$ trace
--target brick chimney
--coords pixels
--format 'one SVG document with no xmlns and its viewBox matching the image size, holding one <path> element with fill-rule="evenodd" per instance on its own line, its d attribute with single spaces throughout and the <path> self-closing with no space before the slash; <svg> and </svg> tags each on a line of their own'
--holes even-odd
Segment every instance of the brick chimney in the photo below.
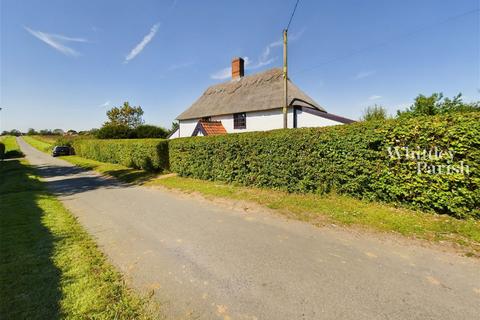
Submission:
<svg viewBox="0 0 480 320">
<path fill-rule="evenodd" d="M 236 79 L 240 78 L 244 76 L 244 59 L 240 58 L 241 57 L 237 57 L 232 60 L 232 79 Z"/>
</svg>

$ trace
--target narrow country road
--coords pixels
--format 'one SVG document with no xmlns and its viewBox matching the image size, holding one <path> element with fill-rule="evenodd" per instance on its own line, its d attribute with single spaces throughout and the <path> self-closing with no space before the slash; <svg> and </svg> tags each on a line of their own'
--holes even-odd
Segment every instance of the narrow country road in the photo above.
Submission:
<svg viewBox="0 0 480 320">
<path fill-rule="evenodd" d="M 20 138 L 18 142 L 30 163 L 36 166 L 48 185 L 93 237 L 112 262 L 125 276 L 133 287 L 143 290 L 153 290 L 170 318 L 205 319 L 433 319 L 478 319 L 480 312 L 480 264 L 477 260 L 403 241 L 329 228 L 317 228 L 305 223 L 291 221 L 264 213 L 229 210 L 206 201 L 195 200 L 152 188 L 126 185 L 93 172 L 81 170 L 62 160 L 53 158 L 31 147 Z"/>
</svg>

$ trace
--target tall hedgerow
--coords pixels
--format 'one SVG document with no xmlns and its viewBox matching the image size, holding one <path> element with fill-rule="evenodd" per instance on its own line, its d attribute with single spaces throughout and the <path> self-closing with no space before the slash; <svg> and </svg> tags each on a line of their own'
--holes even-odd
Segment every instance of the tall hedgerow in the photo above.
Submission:
<svg viewBox="0 0 480 320">
<path fill-rule="evenodd" d="M 171 170 L 183 176 L 237 183 L 245 185 L 271 188 L 293 192 L 325 193 L 333 191 L 361 198 L 406 204 L 416 208 L 448 214 L 459 218 L 480 217 L 480 112 L 472 112 L 379 121 L 372 121 L 331 127 L 279 130 L 209 137 L 196 137 L 171 140 L 169 150 Z"/>
<path fill-rule="evenodd" d="M 160 139 L 113 139 L 109 140 L 93 139 L 76 139 L 72 142 L 76 154 L 82 157 L 99 161 L 120 164 L 129 167 L 147 170 L 148 171 L 162 171 L 168 168 L 168 140 Z"/>
</svg>

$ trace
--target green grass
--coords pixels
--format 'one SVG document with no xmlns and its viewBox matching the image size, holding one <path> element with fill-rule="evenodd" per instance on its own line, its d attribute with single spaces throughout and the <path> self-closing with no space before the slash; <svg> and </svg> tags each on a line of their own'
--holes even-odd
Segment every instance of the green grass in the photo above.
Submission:
<svg viewBox="0 0 480 320">
<path fill-rule="evenodd" d="M 0 141 L 5 144 L 5 153 L 4 158 L 7 159 L 15 158 L 19 158 L 24 156 L 19 147 L 16 141 L 16 137 L 12 136 L 2 136 L 1 138 L 0 136 Z"/>
<path fill-rule="evenodd" d="M 95 243 L 74 218 L 55 197 L 48 193 L 34 171 L 25 160 L 11 160 L 0 163 L 0 314 L 6 319 L 138 319 L 157 318 L 153 303 L 136 295 L 126 287 L 121 276 L 108 262 Z"/>
<path fill-rule="evenodd" d="M 216 182 L 172 176 L 156 178 L 154 174 L 121 166 L 116 164 L 103 163 L 74 156 L 63 157 L 61 158 L 79 166 L 113 176 L 123 181 L 134 183 L 140 183 L 152 186 L 161 186 L 189 193 L 197 192 L 208 198 L 221 198 L 250 201 L 275 210 L 279 213 L 289 218 L 303 221 L 316 225 L 322 225 L 332 223 L 349 226 L 356 226 L 376 231 L 397 233 L 409 237 L 414 237 L 437 242 L 442 241 L 459 245 L 480 255 L 480 221 L 472 220 L 460 220 L 444 215 L 440 215 L 394 207 L 390 205 L 359 200 L 351 197 L 333 194 L 324 195 L 287 193 L 268 189 L 251 188 Z"/>
<path fill-rule="evenodd" d="M 23 136 L 23 139 L 28 143 L 39 150 L 46 153 L 50 153 L 52 149 L 53 145 L 53 140 L 52 142 L 48 142 L 45 140 L 41 140 L 43 139 L 39 136 Z"/>
<path fill-rule="evenodd" d="M 445 241 L 461 245 L 480 254 L 480 221 L 470 220 L 460 220 L 447 216 L 442 216 L 390 206 L 378 203 L 359 200 L 346 196 L 332 194 L 324 195 L 286 193 L 267 189 L 252 188 L 195 179 L 171 176 L 150 180 L 146 185 L 157 185 L 189 193 L 196 192 L 208 198 L 222 198 L 251 201 L 275 210 L 286 217 L 311 223 L 315 225 L 324 225 L 328 223 L 334 223 L 348 226 L 353 225 L 384 232 L 394 232 L 406 236 L 435 241 Z"/>
</svg>

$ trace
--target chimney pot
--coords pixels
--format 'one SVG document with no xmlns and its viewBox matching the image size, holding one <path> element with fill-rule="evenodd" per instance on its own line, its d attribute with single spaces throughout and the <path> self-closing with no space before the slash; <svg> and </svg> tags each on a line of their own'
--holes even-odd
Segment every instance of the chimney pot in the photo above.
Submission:
<svg viewBox="0 0 480 320">
<path fill-rule="evenodd" d="M 244 76 L 244 59 L 239 57 L 237 57 L 232 60 L 232 79 L 236 79 L 240 78 Z"/>
</svg>

